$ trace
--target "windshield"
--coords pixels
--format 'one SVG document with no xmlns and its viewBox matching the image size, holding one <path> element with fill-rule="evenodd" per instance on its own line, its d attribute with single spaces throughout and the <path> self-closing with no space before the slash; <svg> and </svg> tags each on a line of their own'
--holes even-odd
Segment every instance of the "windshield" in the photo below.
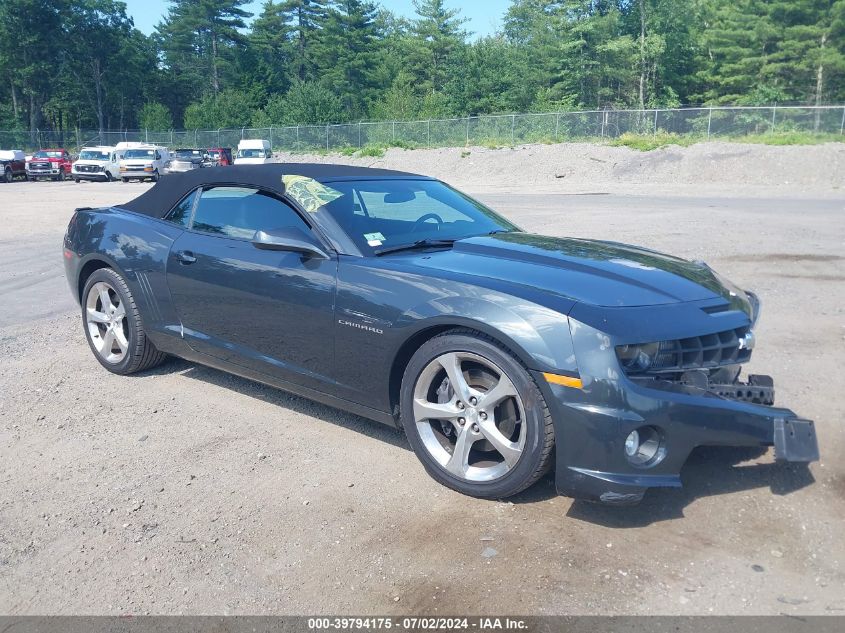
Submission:
<svg viewBox="0 0 845 633">
<path fill-rule="evenodd" d="M 154 159 L 155 150 L 151 149 L 131 149 L 125 152 L 124 158 L 129 159 L 145 158 L 146 159 Z"/>
<path fill-rule="evenodd" d="M 176 149 L 173 153 L 176 158 L 187 159 L 198 158 L 202 158 L 202 151 L 195 149 Z"/>
<path fill-rule="evenodd" d="M 209 157 L 216 160 L 220 158 L 220 152 L 216 151 L 210 151 L 209 153 Z"/>
<path fill-rule="evenodd" d="M 81 150 L 79 157 L 80 160 L 105 161 L 109 160 L 110 153 L 109 151 L 91 150 Z"/>
<path fill-rule="evenodd" d="M 520 230 L 517 227 L 480 203 L 438 181 L 420 180 L 386 180 L 329 182 L 324 184 L 308 179 L 300 183 L 292 181 L 286 188 L 286 194 L 314 215 L 315 219 L 331 232 L 331 223 L 338 225 L 351 239 L 363 254 L 372 255 L 383 249 L 413 244 L 422 240 L 454 240 L 496 232 Z"/>
<path fill-rule="evenodd" d="M 238 158 L 265 158 L 265 149 L 239 149 L 238 152 Z"/>
<path fill-rule="evenodd" d="M 45 151 L 41 150 L 43 151 L 38 151 L 33 154 L 33 158 L 61 158 L 63 154 L 59 151 Z"/>
</svg>

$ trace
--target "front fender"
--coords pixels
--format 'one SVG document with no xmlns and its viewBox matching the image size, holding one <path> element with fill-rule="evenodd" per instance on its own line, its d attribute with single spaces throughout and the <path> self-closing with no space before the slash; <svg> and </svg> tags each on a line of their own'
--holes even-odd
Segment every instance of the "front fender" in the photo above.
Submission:
<svg viewBox="0 0 845 633">
<path fill-rule="evenodd" d="M 447 296 L 430 300 L 407 311 L 394 323 L 395 327 L 407 332 L 406 340 L 425 330 L 444 325 L 474 329 L 490 336 L 509 348 L 528 368 L 543 371 L 577 372 L 577 366 L 573 349 L 568 317 L 544 307 L 511 296 L 489 293 L 488 297 L 458 296 Z"/>
</svg>

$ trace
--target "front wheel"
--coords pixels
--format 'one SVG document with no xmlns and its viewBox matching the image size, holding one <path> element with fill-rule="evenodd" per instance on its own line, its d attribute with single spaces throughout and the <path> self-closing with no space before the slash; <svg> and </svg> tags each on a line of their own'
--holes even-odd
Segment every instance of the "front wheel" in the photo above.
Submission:
<svg viewBox="0 0 845 633">
<path fill-rule="evenodd" d="M 436 336 L 421 346 L 407 366 L 401 388 L 401 420 L 410 444 L 430 475 L 444 485 L 467 495 L 484 498 L 504 498 L 518 493 L 532 485 L 549 469 L 554 442 L 554 433 L 550 414 L 541 393 L 530 374 L 512 353 L 493 339 L 470 330 L 458 330 Z"/>
<path fill-rule="evenodd" d="M 152 180 L 155 184 L 156 183 L 159 181 L 160 177 L 160 175 L 158 171 L 157 170 L 153 172 Z"/>
<path fill-rule="evenodd" d="M 112 269 L 104 268 L 94 272 L 87 281 L 83 292 L 82 315 L 86 337 L 90 347 L 99 363 L 112 373 L 126 375 L 151 368 L 161 363 L 167 357 L 154 347 L 145 334 L 138 309 L 130 290 L 122 276 Z"/>
<path fill-rule="evenodd" d="M 6 167 L 4 171 L 3 177 L 3 181 L 7 183 L 11 183 L 13 180 L 13 175 L 12 170 L 8 167 Z"/>
<path fill-rule="evenodd" d="M 129 179 L 127 178 L 121 178 L 121 179 L 124 184 L 129 182 Z"/>
</svg>

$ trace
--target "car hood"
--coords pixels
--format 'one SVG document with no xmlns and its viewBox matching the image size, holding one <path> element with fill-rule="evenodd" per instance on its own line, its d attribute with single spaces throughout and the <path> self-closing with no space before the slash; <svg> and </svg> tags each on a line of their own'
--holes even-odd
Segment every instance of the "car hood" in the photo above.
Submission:
<svg viewBox="0 0 845 633">
<path fill-rule="evenodd" d="M 723 298 L 733 307 L 750 313 L 750 305 L 745 293 L 717 275 L 705 264 L 695 263 L 646 249 L 610 242 L 568 238 L 559 238 L 523 233 L 505 233 L 493 236 L 475 237 L 457 241 L 450 250 L 414 254 L 416 265 L 460 274 L 478 276 L 502 282 L 526 286 L 597 306 L 622 307 L 656 305 Z"/>
</svg>

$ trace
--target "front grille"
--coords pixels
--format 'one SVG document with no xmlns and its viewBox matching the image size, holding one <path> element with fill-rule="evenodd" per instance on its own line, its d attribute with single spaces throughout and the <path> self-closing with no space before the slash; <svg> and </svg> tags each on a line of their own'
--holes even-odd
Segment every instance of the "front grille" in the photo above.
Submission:
<svg viewBox="0 0 845 633">
<path fill-rule="evenodd" d="M 49 163 L 30 163 L 30 169 L 33 170 L 45 170 L 49 171 L 51 168 L 51 164 Z"/>
<path fill-rule="evenodd" d="M 95 173 L 100 171 L 99 166 L 91 165 L 77 165 L 76 168 L 77 172 L 84 173 Z"/>
<path fill-rule="evenodd" d="M 740 348 L 740 340 L 744 338 L 749 330 L 748 326 L 716 333 L 670 341 L 661 341 L 659 353 L 650 369 L 651 372 L 685 371 L 691 369 L 705 369 L 747 362 L 751 355 L 751 350 L 747 348 Z"/>
</svg>

